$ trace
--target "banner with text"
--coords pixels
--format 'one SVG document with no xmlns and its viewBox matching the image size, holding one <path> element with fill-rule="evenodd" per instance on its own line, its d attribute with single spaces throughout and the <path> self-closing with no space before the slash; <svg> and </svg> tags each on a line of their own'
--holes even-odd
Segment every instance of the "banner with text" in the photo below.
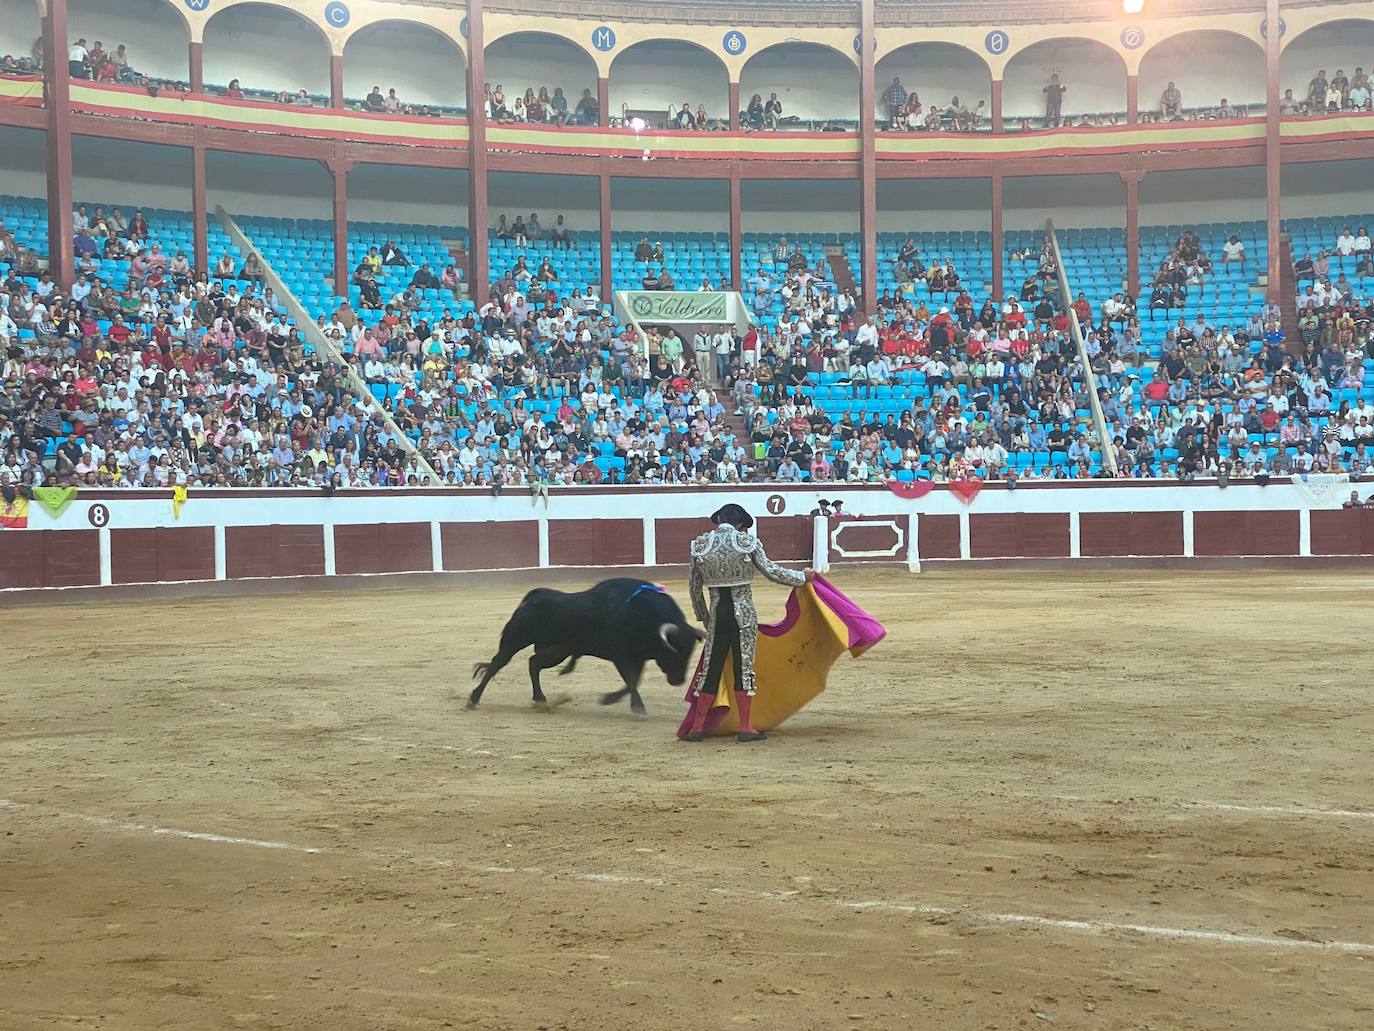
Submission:
<svg viewBox="0 0 1374 1031">
<path fill-rule="evenodd" d="M 703 291 L 699 292 L 659 291 L 621 291 L 616 293 L 617 315 L 624 321 L 632 321 L 642 324 L 712 324 L 731 323 L 742 331 L 747 325 L 747 316 L 742 297 L 735 292 Z"/>
</svg>

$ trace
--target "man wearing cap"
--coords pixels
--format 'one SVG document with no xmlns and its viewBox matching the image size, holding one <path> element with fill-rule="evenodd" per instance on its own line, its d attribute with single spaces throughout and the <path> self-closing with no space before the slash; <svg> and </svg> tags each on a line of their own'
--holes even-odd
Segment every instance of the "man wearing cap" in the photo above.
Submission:
<svg viewBox="0 0 1374 1031">
<path fill-rule="evenodd" d="M 751 720 L 752 700 L 756 690 L 754 668 L 758 621 L 752 595 L 752 582 L 756 570 L 775 583 L 797 588 L 815 577 L 810 567 L 800 572 L 785 569 L 769 559 L 760 540 L 748 532 L 754 519 L 738 504 L 727 504 L 711 516 L 714 528 L 691 543 L 690 591 L 696 618 L 707 626 L 706 647 L 692 689 L 694 700 L 692 727 L 683 740 L 696 742 L 704 740 L 705 721 L 719 689 L 727 656 L 733 665 L 735 697 L 739 713 L 738 742 L 764 741 L 766 735 L 754 729 Z"/>
</svg>

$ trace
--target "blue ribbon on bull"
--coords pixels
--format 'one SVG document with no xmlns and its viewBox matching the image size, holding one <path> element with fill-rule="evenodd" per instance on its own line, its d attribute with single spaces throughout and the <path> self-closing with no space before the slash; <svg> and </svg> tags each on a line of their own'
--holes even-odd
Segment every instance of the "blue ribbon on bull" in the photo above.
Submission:
<svg viewBox="0 0 1374 1031">
<path fill-rule="evenodd" d="M 642 593 L 647 592 L 653 592 L 663 594 L 667 594 L 666 589 L 663 585 L 646 583 L 639 586 L 627 599 L 627 603 Z"/>
</svg>

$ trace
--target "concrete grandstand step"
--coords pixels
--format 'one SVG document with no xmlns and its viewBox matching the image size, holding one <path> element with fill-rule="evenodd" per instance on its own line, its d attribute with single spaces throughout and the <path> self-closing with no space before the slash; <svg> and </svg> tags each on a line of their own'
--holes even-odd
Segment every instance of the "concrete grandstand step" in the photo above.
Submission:
<svg viewBox="0 0 1374 1031">
<path fill-rule="evenodd" d="M 1300 355 L 1303 350 L 1297 310 L 1297 288 L 1292 255 L 1291 237 L 1286 233 L 1280 235 L 1280 296 L 1281 326 L 1285 334 L 1284 349 L 1294 355 Z"/>
<path fill-rule="evenodd" d="M 843 244 L 825 244 L 824 252 L 831 269 L 833 279 L 838 289 L 842 291 L 848 290 L 853 291 L 857 301 L 862 301 L 855 289 L 856 283 Z"/>
<path fill-rule="evenodd" d="M 440 241 L 446 249 L 454 265 L 462 274 L 462 282 L 457 291 L 460 296 L 465 297 L 470 296 L 469 282 L 470 278 L 470 259 L 463 241 L 459 239 L 445 238 Z"/>
</svg>

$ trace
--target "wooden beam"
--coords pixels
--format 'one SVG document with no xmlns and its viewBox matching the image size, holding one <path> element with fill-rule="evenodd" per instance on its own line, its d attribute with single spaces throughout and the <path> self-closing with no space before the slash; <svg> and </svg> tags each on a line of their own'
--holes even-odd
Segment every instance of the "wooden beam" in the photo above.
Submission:
<svg viewBox="0 0 1374 1031">
<path fill-rule="evenodd" d="M 1139 300 L 1140 292 L 1140 269 L 1139 265 L 1140 249 L 1139 186 L 1145 175 L 1141 170 L 1124 170 L 1118 173 L 1125 187 L 1125 209 L 1126 219 L 1125 242 L 1127 257 L 1126 288 L 1133 298 Z"/>
<path fill-rule="evenodd" d="M 350 271 L 348 253 L 348 207 L 347 178 L 352 164 L 345 159 L 335 159 L 325 163 L 333 179 L 334 288 L 336 295 L 347 298 L 350 284 Z"/>
<path fill-rule="evenodd" d="M 991 295 L 1000 309 L 1004 294 L 1004 255 L 1005 251 L 1003 217 L 1003 178 L 1000 171 L 994 171 L 991 180 L 991 247 L 992 251 L 991 280 Z"/>
<path fill-rule="evenodd" d="M 467 0 L 468 16 L 468 83 L 470 140 L 469 159 L 469 296 L 478 308 L 485 304 L 490 293 L 488 221 L 488 164 L 484 94 L 484 0 Z"/>
<path fill-rule="evenodd" d="M 330 69 L 330 106 L 334 109 L 341 109 L 345 108 L 344 68 L 342 55 L 335 54 L 331 56 Z"/>
<path fill-rule="evenodd" d="M 197 273 L 208 273 L 210 269 L 208 253 L 208 216 L 206 170 L 206 148 L 198 144 L 191 148 L 192 156 L 192 194 L 194 251 L 193 264 Z"/>
<path fill-rule="evenodd" d="M 72 120 L 68 56 L 69 36 L 67 0 L 48 0 L 48 11 L 42 22 L 47 116 L 46 126 L 48 233 L 49 269 L 56 284 L 64 291 L 71 286 L 74 270 Z"/>
<path fill-rule="evenodd" d="M 741 181 L 738 171 L 738 162 L 736 162 L 729 183 L 729 231 L 730 271 L 732 290 L 742 291 L 742 218 Z"/>
<path fill-rule="evenodd" d="M 1271 303 L 1281 303 L 1281 255 L 1280 251 L 1282 142 L 1280 132 L 1280 66 L 1281 18 L 1278 0 L 1266 0 L 1267 33 L 1266 38 L 1266 132 L 1265 155 L 1267 202 L 1266 226 L 1267 234 L 1267 277 L 1266 298 Z"/>
<path fill-rule="evenodd" d="M 860 0 L 860 116 L 859 121 L 861 141 L 859 168 L 860 191 L 861 195 L 860 218 L 862 282 L 862 309 L 868 315 L 876 310 L 877 282 L 876 239 L 877 226 L 876 205 L 876 109 L 874 57 L 875 53 L 875 0 Z"/>
<path fill-rule="evenodd" d="M 602 171 L 599 176 L 599 195 L 600 265 L 600 295 L 604 303 L 609 303 L 612 296 L 613 287 L 612 268 L 612 239 L 613 227 L 611 197 L 611 177 L 608 172 Z"/>
</svg>

